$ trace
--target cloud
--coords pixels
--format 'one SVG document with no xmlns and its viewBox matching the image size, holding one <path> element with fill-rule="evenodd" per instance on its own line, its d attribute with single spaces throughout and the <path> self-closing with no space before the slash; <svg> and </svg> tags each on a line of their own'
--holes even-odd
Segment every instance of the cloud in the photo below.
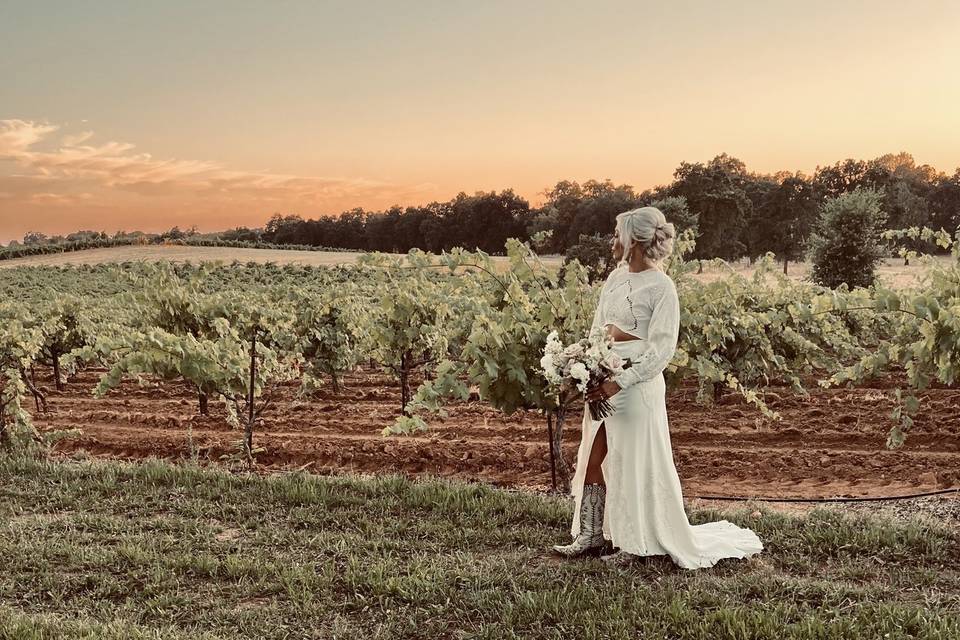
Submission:
<svg viewBox="0 0 960 640">
<path fill-rule="evenodd" d="M 94 133 L 91 131 L 86 131 L 77 134 L 64 136 L 62 140 L 63 144 L 67 146 L 75 146 L 93 137 Z"/>
<path fill-rule="evenodd" d="M 0 158 L 15 158 L 27 152 L 28 149 L 47 135 L 57 130 L 57 126 L 42 124 L 20 120 L 0 120 Z"/>
<path fill-rule="evenodd" d="M 243 198 L 266 202 L 300 202 L 318 208 L 352 200 L 354 207 L 373 200 L 380 202 L 390 199 L 405 200 L 434 193 L 437 185 L 429 184 L 405 185 L 363 178 L 304 176 L 230 170 L 215 162 L 195 160 L 157 159 L 148 153 L 136 153 L 134 144 L 112 141 L 96 144 L 90 142 L 94 135 L 92 131 L 63 135 L 57 148 L 47 148 L 59 126 L 26 120 L 0 119 L 0 161 L 12 162 L 22 173 L 12 177 L 33 179 L 43 183 L 43 189 L 30 195 L 32 201 L 68 202 L 69 194 L 62 191 L 76 188 L 116 190 L 145 197 L 189 196 L 230 200 Z"/>
</svg>

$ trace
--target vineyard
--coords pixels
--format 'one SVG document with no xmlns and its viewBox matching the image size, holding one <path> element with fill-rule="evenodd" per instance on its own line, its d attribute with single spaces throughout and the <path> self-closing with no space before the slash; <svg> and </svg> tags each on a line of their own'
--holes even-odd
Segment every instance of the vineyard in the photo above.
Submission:
<svg viewBox="0 0 960 640">
<path fill-rule="evenodd" d="M 565 486 L 579 436 L 580 399 L 553 397 L 537 368 L 546 335 L 556 329 L 564 340 L 582 335 L 589 326 L 599 288 L 578 265 L 545 265 L 525 243 L 510 242 L 507 269 L 482 252 L 359 256 L 354 264 L 329 267 L 243 263 L 201 265 L 128 263 L 55 267 L 15 267 L 2 271 L 0 314 L 0 437 L 6 446 L 134 458 L 161 456 L 267 468 L 423 473 L 533 487 Z M 668 407 L 677 463 L 687 493 L 709 495 L 858 496 L 938 489 L 960 484 L 960 391 L 954 386 L 960 364 L 960 270 L 953 238 L 923 232 L 953 254 L 953 259 L 932 261 L 919 287 L 830 290 L 784 277 L 768 258 L 748 277 L 734 273 L 705 282 L 693 278 L 681 252 L 667 267 L 678 286 L 682 310 L 680 346 L 668 372 Z"/>
</svg>

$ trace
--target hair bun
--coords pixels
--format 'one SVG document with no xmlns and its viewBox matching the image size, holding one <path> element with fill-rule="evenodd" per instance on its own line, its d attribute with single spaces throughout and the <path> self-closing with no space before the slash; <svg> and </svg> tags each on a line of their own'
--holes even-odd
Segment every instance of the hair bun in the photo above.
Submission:
<svg viewBox="0 0 960 640">
<path fill-rule="evenodd" d="M 654 229 L 654 232 L 651 238 L 651 244 L 655 242 L 663 242 L 674 237 L 674 225 L 670 223 L 666 222 L 664 223 L 657 223 Z"/>
</svg>

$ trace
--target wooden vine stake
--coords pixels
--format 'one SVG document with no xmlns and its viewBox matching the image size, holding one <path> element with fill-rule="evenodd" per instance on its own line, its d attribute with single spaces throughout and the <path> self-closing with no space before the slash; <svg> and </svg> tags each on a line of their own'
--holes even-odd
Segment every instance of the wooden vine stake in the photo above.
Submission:
<svg viewBox="0 0 960 640">
<path fill-rule="evenodd" d="M 246 423 L 244 444 L 248 465 L 251 469 L 253 466 L 253 440 L 255 384 L 256 368 L 256 352 L 257 328 L 254 328 L 251 339 L 250 356 L 250 373 L 248 395 L 247 399 L 248 403 L 248 415 Z"/>
</svg>

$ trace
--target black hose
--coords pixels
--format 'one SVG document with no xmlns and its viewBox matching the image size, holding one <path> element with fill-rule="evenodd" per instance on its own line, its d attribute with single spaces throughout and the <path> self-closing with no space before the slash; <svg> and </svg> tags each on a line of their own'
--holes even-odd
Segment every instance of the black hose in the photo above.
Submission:
<svg viewBox="0 0 960 640">
<path fill-rule="evenodd" d="M 708 496 L 694 495 L 685 497 L 706 500 L 735 501 L 780 502 L 813 503 L 837 503 L 902 500 L 952 493 L 960 493 L 960 486 L 952 488 L 904 495 L 894 496 L 850 497 L 818 498 L 782 498 L 754 497 Z"/>
</svg>

